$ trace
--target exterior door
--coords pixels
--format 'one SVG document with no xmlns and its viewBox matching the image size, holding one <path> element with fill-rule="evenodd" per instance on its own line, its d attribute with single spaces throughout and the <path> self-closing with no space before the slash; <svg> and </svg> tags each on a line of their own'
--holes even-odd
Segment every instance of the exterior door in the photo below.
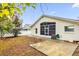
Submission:
<svg viewBox="0 0 79 59">
<path fill-rule="evenodd" d="M 49 35 L 49 26 L 47 24 L 44 28 L 44 31 L 45 35 Z"/>
<path fill-rule="evenodd" d="M 45 23 L 41 23 L 40 28 L 40 34 L 43 35 L 47 35 L 52 36 L 50 35 L 55 35 L 55 29 L 56 31 L 55 26 L 56 28 L 55 23 L 56 22 L 43 22 Z"/>
<path fill-rule="evenodd" d="M 49 26 L 49 35 L 55 35 L 56 30 L 55 27 L 56 27 L 55 24 L 53 24 Z"/>
</svg>

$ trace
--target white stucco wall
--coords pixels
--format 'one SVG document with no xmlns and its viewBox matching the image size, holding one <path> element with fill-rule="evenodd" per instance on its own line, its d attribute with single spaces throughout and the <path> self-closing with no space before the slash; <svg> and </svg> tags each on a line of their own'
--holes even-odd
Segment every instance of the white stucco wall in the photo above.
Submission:
<svg viewBox="0 0 79 59">
<path fill-rule="evenodd" d="M 61 38 L 59 39 L 64 40 L 79 40 L 79 26 L 76 24 L 70 22 L 58 20 L 46 17 L 41 18 L 31 29 L 32 33 L 32 35 L 42 36 L 49 37 L 51 36 L 40 35 L 40 23 L 45 22 L 56 22 L 56 34 L 59 34 Z M 74 32 L 65 32 L 64 30 L 64 26 L 69 26 L 72 25 L 74 26 Z M 39 29 L 38 30 L 38 32 L 39 33 L 35 34 L 35 28 Z"/>
</svg>

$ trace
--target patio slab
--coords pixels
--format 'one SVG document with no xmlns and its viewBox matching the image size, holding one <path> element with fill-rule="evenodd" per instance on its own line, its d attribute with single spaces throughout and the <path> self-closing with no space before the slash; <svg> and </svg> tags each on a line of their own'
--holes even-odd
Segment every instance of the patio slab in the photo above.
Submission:
<svg viewBox="0 0 79 59">
<path fill-rule="evenodd" d="M 72 55 L 77 47 L 78 45 L 79 44 L 75 44 L 71 43 L 58 40 L 46 40 L 46 41 L 34 44 L 31 44 L 30 46 L 45 54 L 49 56 L 72 56 Z"/>
</svg>

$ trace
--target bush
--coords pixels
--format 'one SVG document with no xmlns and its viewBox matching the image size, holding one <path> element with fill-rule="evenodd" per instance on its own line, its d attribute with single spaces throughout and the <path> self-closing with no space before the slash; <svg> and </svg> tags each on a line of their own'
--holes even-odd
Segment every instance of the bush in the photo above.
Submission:
<svg viewBox="0 0 79 59">
<path fill-rule="evenodd" d="M 59 39 L 60 37 L 60 35 L 58 33 L 56 36 L 56 39 Z"/>
</svg>

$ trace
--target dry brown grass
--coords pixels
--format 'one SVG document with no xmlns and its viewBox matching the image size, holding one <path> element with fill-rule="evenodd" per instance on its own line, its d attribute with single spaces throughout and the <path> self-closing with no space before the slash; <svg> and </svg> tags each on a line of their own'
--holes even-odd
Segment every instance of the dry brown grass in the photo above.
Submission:
<svg viewBox="0 0 79 59">
<path fill-rule="evenodd" d="M 26 56 L 24 55 L 29 56 L 43 56 L 44 54 L 36 50 L 29 46 L 31 43 L 35 43 L 40 42 L 45 40 L 41 39 L 37 39 L 33 37 L 22 36 L 20 37 L 12 38 L 8 38 L 1 40 L 0 41 L 0 55 L 7 56 Z"/>
<path fill-rule="evenodd" d="M 42 39 L 38 39 L 33 37 L 24 36 L 20 36 L 22 37 L 10 38 L 6 38 L 2 40 L 0 38 L 0 56 L 45 56 L 45 54 L 44 54 L 29 46 L 31 43 L 37 43 L 42 41 L 46 41 Z M 78 46 L 73 55 L 78 56 L 79 56 L 79 46 Z"/>
</svg>

